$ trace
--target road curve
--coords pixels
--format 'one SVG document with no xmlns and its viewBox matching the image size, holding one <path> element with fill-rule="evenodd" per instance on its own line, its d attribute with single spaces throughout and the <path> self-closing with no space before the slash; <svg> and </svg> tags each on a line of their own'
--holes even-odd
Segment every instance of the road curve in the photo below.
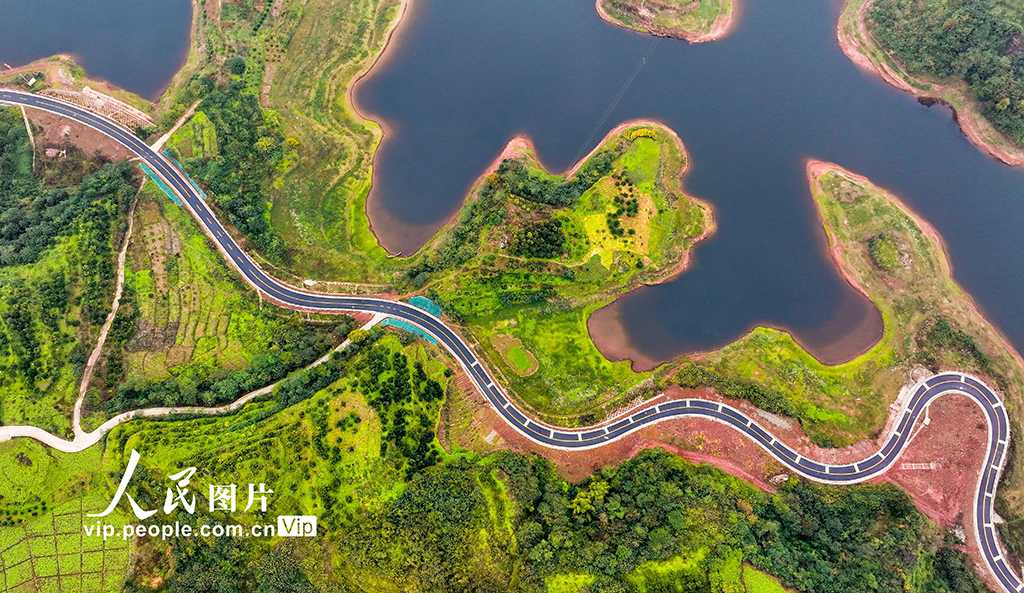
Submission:
<svg viewBox="0 0 1024 593">
<path fill-rule="evenodd" d="M 550 426 L 528 416 L 503 393 L 471 348 L 440 319 L 408 303 L 366 297 L 322 294 L 298 289 L 271 277 L 244 253 L 216 218 L 195 186 L 171 161 L 118 124 L 86 109 L 48 97 L 0 88 L 0 104 L 23 105 L 65 116 L 102 132 L 137 154 L 178 196 L 222 252 L 248 283 L 272 300 L 292 309 L 331 312 L 353 311 L 387 315 L 415 325 L 438 340 L 456 358 L 499 415 L 525 437 L 541 445 L 562 450 L 584 450 L 599 447 L 649 425 L 674 418 L 701 417 L 727 424 L 758 444 L 790 471 L 814 481 L 841 485 L 861 482 L 882 474 L 892 466 L 910 442 L 915 425 L 930 403 L 943 395 L 957 393 L 969 397 L 979 405 L 988 418 L 989 441 L 975 496 L 974 521 L 978 546 L 993 576 L 1007 592 L 1024 593 L 1024 583 L 1009 567 L 1001 549 L 993 521 L 993 500 L 1005 460 L 1010 436 L 1006 408 L 994 391 L 976 378 L 959 373 L 943 373 L 918 384 L 904 406 L 892 432 L 878 452 L 858 462 L 840 465 L 821 464 L 798 454 L 749 417 L 727 404 L 699 399 L 688 399 L 642 405 L 615 421 L 583 429 L 569 429 Z M 46 441 L 54 436 L 33 427 L 8 427 L 21 429 L 13 436 L 28 436 Z M 156 410 L 145 410 L 140 415 L 157 415 Z"/>
</svg>

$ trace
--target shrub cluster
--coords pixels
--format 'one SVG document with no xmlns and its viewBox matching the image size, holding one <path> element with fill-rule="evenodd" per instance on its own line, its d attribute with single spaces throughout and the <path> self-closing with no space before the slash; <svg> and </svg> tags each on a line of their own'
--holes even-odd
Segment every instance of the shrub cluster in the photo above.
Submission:
<svg viewBox="0 0 1024 593">
<path fill-rule="evenodd" d="M 565 250 L 566 235 L 562 228 L 561 219 L 550 219 L 542 222 L 528 223 L 515 232 L 509 246 L 510 253 L 524 257 L 551 259 L 562 255 Z"/>
</svg>

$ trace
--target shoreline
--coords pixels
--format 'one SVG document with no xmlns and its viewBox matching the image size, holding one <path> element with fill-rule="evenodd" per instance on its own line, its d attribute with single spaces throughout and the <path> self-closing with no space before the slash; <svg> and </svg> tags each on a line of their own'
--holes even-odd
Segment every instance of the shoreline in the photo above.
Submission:
<svg viewBox="0 0 1024 593">
<path fill-rule="evenodd" d="M 876 189 L 916 224 L 926 238 L 938 248 L 941 255 L 940 264 L 949 280 L 972 314 L 977 316 L 999 344 L 996 344 L 1010 353 L 1024 375 L 1024 360 L 998 327 L 986 317 L 972 296 L 962 288 L 953 275 L 953 269 L 948 248 L 940 233 L 930 224 L 895 195 L 871 182 L 867 177 L 852 172 L 835 163 L 810 159 L 807 163 L 808 180 L 815 184 L 826 173 L 833 172 Z M 814 205 L 817 209 L 817 199 Z M 812 175 L 817 176 L 812 180 Z M 845 277 L 847 272 L 843 271 Z"/>
<path fill-rule="evenodd" d="M 528 135 L 520 133 L 508 140 L 502 149 L 491 162 L 476 176 L 459 205 L 415 252 L 399 256 L 406 259 L 418 255 L 425 249 L 437 243 L 449 229 L 452 223 L 463 209 L 475 199 L 479 185 L 488 175 L 496 171 L 503 160 L 528 155 L 535 160 L 537 165 L 547 174 L 569 178 L 613 137 L 621 133 L 628 128 L 641 126 L 656 127 L 668 134 L 677 148 L 683 156 L 685 162 L 681 169 L 674 174 L 680 181 L 689 169 L 689 155 L 682 140 L 675 131 L 665 124 L 656 120 L 640 118 L 624 121 L 611 129 L 595 144 L 594 148 L 561 173 L 552 172 L 540 159 L 533 141 Z M 680 185 L 680 192 L 708 212 L 710 216 L 701 235 L 693 239 L 691 247 L 714 233 L 717 227 L 714 216 L 714 210 L 711 204 L 683 192 Z M 671 272 L 668 276 L 645 282 L 637 286 L 657 284 L 681 274 L 689 262 L 689 249 L 681 261 L 665 270 Z M 403 223 L 410 229 L 414 226 L 407 223 Z"/>
<path fill-rule="evenodd" d="M 893 87 L 910 93 L 921 102 L 939 103 L 949 107 L 963 134 L 976 148 L 1007 165 L 1017 167 L 1024 166 L 1024 148 L 1012 146 L 1012 141 L 986 120 L 969 98 L 964 98 L 962 104 L 958 97 L 945 95 L 944 91 L 963 93 L 970 91 L 959 88 L 965 84 L 961 81 L 950 83 L 937 83 L 917 78 L 884 62 L 873 59 L 865 46 L 882 53 L 896 62 L 873 38 L 867 28 L 865 17 L 873 0 L 866 0 L 854 11 L 852 4 L 855 0 L 847 0 L 836 27 L 838 44 L 846 56 L 859 68 L 877 75 Z M 908 80 L 923 86 L 929 86 L 932 90 L 928 91 L 911 84 Z M 847 26 L 853 29 L 852 35 Z"/>
<path fill-rule="evenodd" d="M 166 83 L 157 98 L 150 99 L 116 85 L 106 80 L 92 77 L 81 64 L 75 54 L 68 53 L 58 53 L 12 68 L 0 71 L 0 80 L 41 70 L 46 74 L 42 82 L 46 85 L 42 90 L 53 88 L 77 91 L 86 86 L 112 97 L 150 116 L 158 110 L 158 102 L 173 80 Z M 69 68 L 77 68 L 84 76 L 78 77 Z M 61 76 L 62 70 L 68 75 L 68 80 Z M 139 104 L 144 104 L 148 111 L 141 108 Z"/>
<path fill-rule="evenodd" d="M 413 0 L 400 0 L 398 12 L 388 29 L 384 43 L 377 55 L 365 61 L 363 66 L 348 83 L 345 93 L 347 103 L 356 117 L 379 128 L 379 136 L 370 154 L 370 187 L 362 207 L 362 214 L 371 233 L 379 248 L 392 257 L 406 258 L 416 255 L 422 248 L 410 255 L 406 255 L 401 252 L 396 253 L 383 244 L 371 212 L 376 202 L 374 188 L 377 187 L 378 172 L 375 164 L 376 158 L 382 144 L 391 131 L 386 121 L 376 119 L 360 107 L 355 96 L 355 89 L 374 69 L 388 58 L 388 50 L 393 48 L 399 38 L 401 26 L 409 21 L 408 16 L 412 9 Z"/>
<path fill-rule="evenodd" d="M 867 177 L 850 171 L 835 163 L 813 159 L 807 159 L 806 164 L 806 171 L 809 185 L 817 184 L 822 176 L 828 173 L 836 173 L 862 184 L 870 186 L 875 186 Z M 887 191 L 881 189 L 902 212 L 912 219 L 926 237 L 933 241 L 940 249 L 947 262 L 949 261 L 949 253 L 946 243 L 936 229 L 903 202 Z M 850 275 L 845 271 L 841 271 L 845 279 L 864 296 L 869 296 L 866 290 Z M 837 253 L 830 248 L 837 266 L 841 260 L 838 256 L 842 254 L 841 246 Z"/>
<path fill-rule="evenodd" d="M 875 348 L 884 337 L 884 324 L 881 334 L 877 334 L 865 347 L 859 348 L 850 354 L 842 350 L 842 343 L 848 341 L 848 337 L 863 332 L 867 323 L 863 321 L 836 342 L 817 348 L 809 347 L 792 329 L 772 324 L 754 324 L 736 338 L 728 340 L 720 346 L 707 350 L 696 350 L 674 355 L 662 360 L 646 356 L 630 344 L 624 328 L 618 315 L 613 316 L 617 311 L 613 309 L 614 302 L 595 311 L 588 321 L 588 330 L 598 350 L 611 362 L 629 361 L 634 372 L 650 372 L 666 365 L 675 365 L 685 358 L 689 361 L 701 360 L 711 353 L 748 338 L 756 329 L 768 329 L 786 334 L 799 346 L 802 351 L 823 366 L 836 367 L 851 363 Z M 605 327 L 591 328 L 590 319 L 606 310 L 599 322 Z M 823 351 L 837 350 L 841 353 L 830 355 Z"/>
<path fill-rule="evenodd" d="M 670 39 L 680 39 L 692 44 L 706 43 L 722 39 L 731 33 L 736 20 L 734 15 L 737 11 L 736 0 L 732 0 L 729 10 L 721 18 L 716 18 L 708 32 L 704 33 L 697 33 L 692 31 L 674 30 L 667 28 L 660 30 L 653 30 L 645 28 L 631 27 L 608 14 L 601 5 L 602 0 L 595 0 L 595 8 L 600 18 L 607 23 L 617 27 L 643 34 Z"/>
<path fill-rule="evenodd" d="M 634 372 L 650 372 L 663 365 L 670 365 L 685 357 L 699 359 L 714 351 L 746 338 L 759 327 L 786 333 L 804 352 L 824 366 L 840 366 L 851 362 L 869 352 L 881 343 L 885 336 L 886 329 L 881 313 L 870 297 L 867 291 L 842 265 L 843 246 L 833 241 L 826 230 L 827 241 L 826 248 L 837 272 L 855 291 L 869 301 L 870 307 L 877 316 L 864 318 L 853 327 L 835 340 L 820 346 L 812 346 L 792 329 L 774 324 L 753 324 L 739 336 L 709 350 L 698 350 L 671 355 L 662 361 L 646 356 L 630 343 L 618 311 L 614 306 L 618 299 L 594 312 L 587 321 L 588 331 L 597 348 L 609 361 L 616 362 L 628 360 Z M 809 187 L 813 187 L 818 177 L 833 170 L 864 183 L 870 184 L 866 177 L 851 173 L 832 163 L 809 159 L 806 166 Z M 945 244 L 934 229 L 900 203 L 902 208 L 922 229 L 924 233 L 941 247 L 948 260 Z M 845 347 L 846 343 L 869 331 L 874 336 L 864 345 Z M 873 331 L 876 318 L 880 323 L 880 327 Z M 685 270 L 685 264 L 678 272 Z"/>
<path fill-rule="evenodd" d="M 373 119 L 370 115 L 360 109 L 359 105 L 354 96 L 354 90 L 359 83 L 369 75 L 373 68 L 382 63 L 386 59 L 388 51 L 397 40 L 398 31 L 401 25 L 405 23 L 413 0 L 400 0 L 398 13 L 387 31 L 384 43 L 377 55 L 364 61 L 364 66 L 351 78 L 345 91 L 346 101 L 356 115 L 363 120 L 374 123 L 381 128 L 382 132 L 386 132 L 386 125 Z M 376 148 L 374 148 L 374 157 L 376 152 Z"/>
</svg>

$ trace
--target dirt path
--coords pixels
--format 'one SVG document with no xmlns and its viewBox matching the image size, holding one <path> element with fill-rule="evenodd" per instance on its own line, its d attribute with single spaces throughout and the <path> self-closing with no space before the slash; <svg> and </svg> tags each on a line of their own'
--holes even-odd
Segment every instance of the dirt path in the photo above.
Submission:
<svg viewBox="0 0 1024 593">
<path fill-rule="evenodd" d="M 11 426 L 0 426 L 0 443 L 19 437 L 34 439 L 57 450 L 67 453 L 73 453 L 85 450 L 96 444 L 113 428 L 125 422 L 138 418 L 163 416 L 181 414 L 193 414 L 216 415 L 236 410 L 257 397 L 271 393 L 280 381 L 251 392 L 228 404 L 216 407 L 160 407 L 124 412 L 108 420 L 91 432 L 85 433 L 80 424 L 81 395 L 76 405 L 74 420 L 74 440 L 66 440 L 34 426 L 19 425 Z M 310 365 L 306 369 L 312 368 L 326 362 L 334 351 L 338 351 L 349 345 L 351 341 L 347 340 Z M 384 319 L 387 315 L 377 313 L 360 328 L 368 330 Z M 99 346 L 94 354 L 100 350 Z"/>
<path fill-rule="evenodd" d="M 34 174 L 37 152 L 37 148 L 33 132 L 24 105 L 20 106 L 25 125 L 32 147 L 32 170 Z"/>
<path fill-rule="evenodd" d="M 106 338 L 118 311 L 124 284 L 126 255 L 132 233 L 134 221 L 134 215 L 139 196 L 149 177 L 145 177 L 128 211 L 128 226 L 118 256 L 116 287 L 111 309 L 102 327 L 95 347 L 88 360 L 80 387 L 79 396 L 75 403 L 73 415 L 73 428 L 76 439 L 86 434 L 81 426 L 81 418 L 84 402 L 96 365 L 104 347 Z"/>
<path fill-rule="evenodd" d="M 163 146 L 175 132 L 189 120 L 200 103 L 200 101 L 197 101 L 191 105 L 172 128 L 155 142 L 151 146 L 155 151 L 159 152 Z"/>
</svg>

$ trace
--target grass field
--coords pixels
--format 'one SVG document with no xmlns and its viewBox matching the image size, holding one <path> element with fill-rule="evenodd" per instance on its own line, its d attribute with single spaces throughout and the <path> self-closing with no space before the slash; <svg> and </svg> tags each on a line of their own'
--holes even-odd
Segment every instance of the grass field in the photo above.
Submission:
<svg viewBox="0 0 1024 593">
<path fill-rule="evenodd" d="M 129 543 L 119 538 L 86 537 L 81 526 L 96 520 L 85 517 L 85 513 L 95 513 L 108 504 L 108 493 L 93 478 L 101 456 L 98 448 L 76 454 L 63 454 L 44 447 L 32 440 L 20 439 L 0 444 L 0 470 L 6 479 L 0 481 L 0 590 L 21 593 L 83 591 L 112 592 L 120 590 L 127 573 L 129 557 Z M 105 523 L 121 526 L 125 520 L 119 511 L 104 518 Z"/>
<path fill-rule="evenodd" d="M 302 278 L 388 283 L 395 271 L 408 267 L 408 262 L 389 260 L 371 232 L 364 208 L 370 185 L 373 153 L 382 134 L 376 125 L 357 116 L 348 103 L 347 90 L 356 76 L 367 69 L 380 53 L 401 9 L 401 0 L 356 0 L 348 1 L 312 0 L 304 2 L 225 3 L 211 2 L 196 5 L 191 48 L 188 60 L 160 101 L 160 129 L 169 129 L 196 99 L 194 77 L 205 75 L 220 82 L 241 82 L 246 92 L 257 96 L 268 117 L 279 120 L 296 149 L 280 163 L 272 181 L 270 223 L 288 245 L 291 272 Z M 197 156 L 199 146 L 206 155 L 214 146 L 203 123 L 182 127 L 171 144 L 179 154 Z M 241 59 L 245 70 L 239 73 L 230 61 Z M 311 76 L 309 64 L 316 64 L 316 74 Z"/>
<path fill-rule="evenodd" d="M 168 141 L 166 145 L 168 149 L 174 149 L 181 158 L 202 158 L 213 157 L 218 154 L 218 148 L 216 130 L 209 118 L 204 112 L 200 111 L 193 114 L 186 124 L 177 130 Z"/>
<path fill-rule="evenodd" d="M 680 585 L 687 584 L 691 581 L 701 581 L 704 570 L 703 565 L 708 554 L 708 549 L 702 547 L 662 562 L 648 562 L 641 565 L 631 574 L 627 578 L 637 591 L 644 593 L 657 591 L 661 588 L 667 588 L 676 583 Z"/>
<path fill-rule="evenodd" d="M 159 508 L 167 475 L 188 466 L 200 468 L 192 486 L 204 505 L 208 484 L 239 484 L 239 511 L 227 519 L 253 522 L 259 515 L 240 512 L 246 503 L 246 484 L 265 481 L 272 490 L 270 515 L 317 514 L 323 530 L 339 534 L 395 496 L 408 479 L 401 447 L 382 447 L 397 419 L 395 408 L 387 408 L 386 426 L 359 387 L 362 375 L 354 370 L 308 399 L 282 410 L 275 401 L 256 402 L 229 416 L 136 421 L 121 425 L 107 436 L 105 453 L 96 447 L 77 454 L 60 454 L 26 438 L 0 444 L 0 470 L 7 478 L 0 483 L 0 583 L 2 590 L 29 593 L 55 591 L 119 591 L 128 572 L 130 544 L 118 537 L 106 539 L 84 535 L 83 526 L 97 521 L 83 515 L 106 507 L 132 448 L 140 452 L 143 462 L 133 479 L 131 493 L 143 508 Z M 410 373 L 421 364 L 426 376 L 448 383 L 447 367 L 434 347 L 386 334 L 372 347 L 389 359 L 404 354 Z M 511 526 L 505 510 L 507 496 L 501 482 L 482 475 L 481 487 L 488 493 L 494 526 L 510 534 Z M 425 411 L 431 438 L 441 401 L 411 403 L 408 410 Z M 126 517 L 119 510 L 102 521 L 116 526 L 118 535 Z M 358 356 L 352 361 L 352 369 L 360 369 Z M 149 579 L 154 575 L 140 573 L 136 578 Z"/>
<path fill-rule="evenodd" d="M 520 376 L 526 376 L 536 372 L 539 364 L 535 356 L 523 346 L 521 341 L 510 336 L 495 336 L 495 342 L 504 359 L 509 363 Z M 499 339 L 505 343 L 500 343 Z"/>
<path fill-rule="evenodd" d="M 156 467 L 160 476 L 191 466 L 199 468 L 204 477 L 197 481 L 197 492 L 206 500 L 208 484 L 239 484 L 240 504 L 246 506 L 245 491 L 247 483 L 266 482 L 275 493 L 272 506 L 274 514 L 317 514 L 325 522 L 330 511 L 351 519 L 355 508 L 344 502 L 346 496 L 361 500 L 378 496 L 398 483 L 398 474 L 379 461 L 381 423 L 362 398 L 351 390 L 348 381 L 341 381 L 303 403 L 270 416 L 275 404 L 268 402 L 247 405 L 240 413 L 223 417 L 177 421 L 133 422 L 118 428 L 109 438 L 113 445 L 108 454 L 108 462 L 113 467 L 121 466 L 132 448 L 138 450 L 150 467 Z M 343 484 L 338 496 L 343 503 L 339 509 L 324 509 L 318 494 L 336 478 Z M 345 451 L 341 462 L 332 463 L 329 453 L 332 447 L 341 447 Z M 325 422 L 326 432 L 316 430 L 317 422 Z M 324 450 L 328 452 L 327 456 L 317 453 Z"/>
<path fill-rule="evenodd" d="M 595 347 L 586 329 L 586 319 L 596 306 L 564 309 L 554 305 L 523 309 L 510 316 L 469 325 L 473 334 L 480 336 L 491 361 L 500 361 L 500 367 L 511 372 L 503 372 L 505 384 L 529 406 L 540 413 L 564 423 L 586 422 L 573 416 L 585 414 L 600 415 L 604 406 L 612 405 L 620 395 L 651 376 L 647 373 L 633 373 L 628 362 L 609 362 Z M 503 332 L 514 337 L 536 358 L 538 370 L 532 374 L 519 373 L 512 360 L 506 361 L 492 345 L 492 332 Z"/>
<path fill-rule="evenodd" d="M 743 563 L 743 553 L 736 549 L 723 561 L 717 561 L 709 568 L 707 561 L 709 549 L 701 548 L 662 562 L 648 562 L 626 577 L 638 593 L 654 593 L 662 591 L 678 591 L 705 590 L 726 593 L 787 593 L 787 589 L 774 577 Z M 576 592 L 585 590 L 568 579 L 558 583 L 563 588 L 556 588 L 549 585 L 548 593 L 555 591 Z M 700 587 L 700 582 L 706 582 L 706 589 Z"/>
<path fill-rule="evenodd" d="M 271 221 L 296 253 L 296 274 L 319 278 L 371 282 L 389 281 L 393 270 L 407 267 L 405 262 L 388 260 L 369 228 L 364 206 L 371 184 L 372 156 L 382 135 L 378 127 L 354 114 L 348 102 L 348 89 L 357 74 L 369 68 L 381 50 L 401 7 L 398 0 L 358 0 L 340 3 L 317 0 L 307 2 L 270 87 L 269 105 L 280 111 L 288 135 L 299 140 L 299 160 L 275 181 Z M 308 64 L 319 64 L 320 76 L 309 76 Z"/>
<path fill-rule="evenodd" d="M 757 570 L 745 564 L 742 569 L 742 580 L 746 593 L 786 593 L 790 591 L 781 585 L 778 579 Z"/>
<path fill-rule="evenodd" d="M 520 374 L 526 374 L 535 363 L 531 358 L 528 351 L 521 346 L 513 346 L 507 353 L 507 358 L 514 366 Z"/>
<path fill-rule="evenodd" d="M 564 574 L 546 578 L 547 593 L 585 593 L 590 590 L 589 587 L 595 580 L 595 576 L 588 574 Z"/>
</svg>

